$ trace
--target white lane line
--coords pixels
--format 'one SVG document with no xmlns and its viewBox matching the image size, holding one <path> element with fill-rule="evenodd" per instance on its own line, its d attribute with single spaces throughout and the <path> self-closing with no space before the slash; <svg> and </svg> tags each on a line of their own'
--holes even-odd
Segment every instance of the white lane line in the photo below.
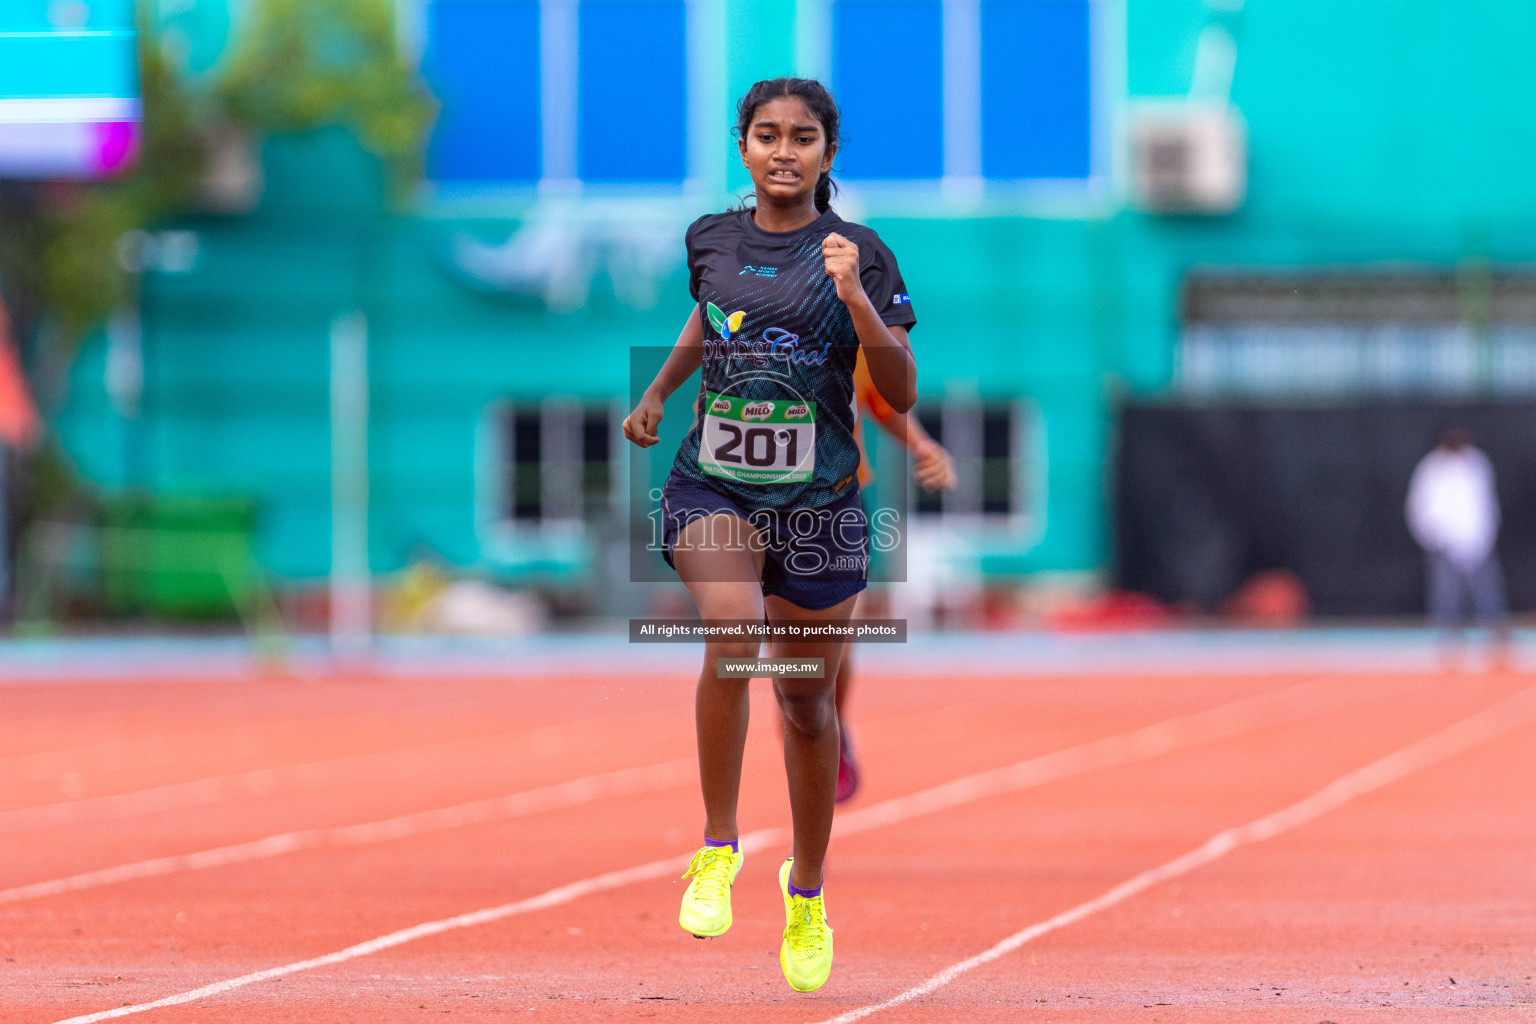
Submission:
<svg viewBox="0 0 1536 1024">
<path fill-rule="evenodd" d="M 184 854 L 135 862 L 51 880 L 0 890 L 0 904 L 52 896 L 131 880 L 236 864 L 324 846 L 354 846 L 397 839 L 430 832 L 498 821 L 591 802 L 678 787 L 696 780 L 696 761 L 690 757 L 648 766 L 589 776 L 523 792 L 349 826 L 289 832 L 241 843 Z"/>
<path fill-rule="evenodd" d="M 456 929 L 472 927 L 570 902 L 584 896 L 686 871 L 691 859 L 690 853 L 592 877 L 549 890 L 539 895 L 520 901 L 406 928 L 323 956 L 284 965 L 215 983 L 154 1001 L 70 1018 L 57 1024 L 88 1024 L 155 1009 L 178 1005 L 217 995 L 258 982 L 362 957 L 412 941 Z M 740 845 L 743 850 L 754 851 L 782 843 L 790 837 L 787 829 L 771 828 L 741 836 Z"/>
<path fill-rule="evenodd" d="M 1091 742 L 876 804 L 855 813 L 846 813 L 834 822 L 834 831 L 841 835 L 854 834 L 986 797 L 1164 753 L 1188 745 L 1229 737 L 1277 723 L 1309 717 L 1361 699 L 1351 694 L 1339 700 L 1339 679 L 1326 676 L 1277 691 L 1240 699 L 1213 709 L 1171 719 L 1117 737 Z M 667 875 L 687 868 L 691 853 L 573 882 L 524 900 L 404 929 L 330 954 L 223 981 L 147 1003 L 122 1007 L 61 1021 L 56 1024 L 86 1024 L 196 1000 L 280 976 L 353 959 L 421 938 L 568 903 L 585 895 Z M 750 852 L 786 842 L 791 833 L 785 828 L 767 828 L 740 837 L 741 849 Z"/>
<path fill-rule="evenodd" d="M 126 736 L 118 734 L 124 723 L 116 723 L 114 734 L 95 742 L 68 748 L 36 751 L 0 756 L 0 783 L 47 780 L 82 768 L 82 761 L 89 762 L 93 771 L 109 771 L 120 765 L 137 763 L 162 755 L 168 749 L 205 751 L 212 750 L 242 749 L 275 737 L 291 738 L 296 728 L 345 724 L 354 716 L 348 711 L 328 711 L 314 717 L 281 717 L 260 725 L 213 726 L 181 732 L 132 732 Z M 403 721 L 415 714 L 451 713 L 461 709 L 469 702 L 466 698 L 445 703 L 430 700 L 418 701 L 392 710 Z"/>
<path fill-rule="evenodd" d="M 204 778 L 124 793 L 74 799 L 51 804 L 0 811 L 0 834 L 87 821 L 110 821 L 133 816 L 206 805 L 234 799 L 268 796 L 284 792 L 419 777 L 421 761 L 452 751 L 499 743 L 525 743 L 545 730 L 526 730 L 457 738 L 411 747 Z"/>
<path fill-rule="evenodd" d="M 1219 741 L 1262 727 L 1310 718 L 1362 699 L 1357 693 L 1341 694 L 1337 677 L 1324 677 L 1154 724 L 1138 730 L 1093 741 L 962 778 L 858 810 L 840 812 L 834 821 L 834 835 L 850 834 L 955 807 L 988 797 L 1154 757 L 1186 746 Z"/>
<path fill-rule="evenodd" d="M 834 835 L 845 835 L 971 802 L 982 798 L 1155 756 L 1187 745 L 1218 740 L 1261 726 L 1321 713 L 1327 698 L 1338 701 L 1337 680 L 1323 678 L 1243 699 L 1202 712 L 1168 720 L 1128 733 L 1076 746 L 970 776 L 858 810 L 841 812 L 834 823 Z M 36 899 L 138 879 L 241 863 L 327 845 L 357 845 L 493 820 L 684 783 L 694 778 L 692 760 L 683 759 L 637 771 L 654 773 L 643 788 L 622 789 L 633 784 L 628 771 L 587 778 L 512 796 L 341 828 L 284 833 L 238 844 L 125 864 L 0 890 L 0 904 Z"/>
<path fill-rule="evenodd" d="M 202 806 L 227 800 L 271 795 L 286 790 L 345 784 L 350 781 L 362 781 L 346 771 L 365 762 L 420 752 L 421 748 L 410 751 L 393 751 L 386 754 L 364 755 L 204 778 L 128 792 L 76 799 L 50 804 L 0 811 L 0 834 L 89 821 L 109 821 L 139 815 Z M 340 768 L 343 775 L 332 775 Z"/>
<path fill-rule="evenodd" d="M 1091 900 L 1014 933 L 983 952 L 940 971 L 923 982 L 884 1001 L 850 1010 L 821 1024 L 851 1024 L 872 1014 L 916 1000 L 946 985 L 968 971 L 1000 958 L 1037 938 L 1113 906 L 1160 883 L 1188 873 L 1218 859 L 1242 845 L 1260 842 L 1301 826 L 1342 805 L 1446 759 L 1536 721 L 1536 687 L 1531 687 L 1395 752 L 1344 775 L 1297 803 L 1247 824 L 1222 831 L 1198 847 L 1162 865 L 1135 876 Z"/>
</svg>

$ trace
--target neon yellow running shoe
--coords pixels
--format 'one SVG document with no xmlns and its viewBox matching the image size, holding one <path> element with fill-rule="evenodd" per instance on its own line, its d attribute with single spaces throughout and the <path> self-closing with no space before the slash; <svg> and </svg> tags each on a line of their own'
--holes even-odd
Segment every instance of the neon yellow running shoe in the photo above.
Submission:
<svg viewBox="0 0 1536 1024">
<path fill-rule="evenodd" d="M 833 959 L 833 930 L 827 921 L 824 896 L 809 898 L 788 893 L 792 859 L 784 862 L 779 873 L 779 885 L 785 901 L 786 923 L 780 954 L 781 966 L 786 979 L 795 991 L 810 992 L 822 987 L 830 975 Z"/>
<path fill-rule="evenodd" d="M 703 846 L 694 856 L 683 878 L 693 877 L 684 894 L 678 920 L 685 930 L 701 938 L 717 937 L 725 933 L 733 923 L 729 891 L 744 860 L 744 853 L 732 851 L 730 847 Z"/>
</svg>

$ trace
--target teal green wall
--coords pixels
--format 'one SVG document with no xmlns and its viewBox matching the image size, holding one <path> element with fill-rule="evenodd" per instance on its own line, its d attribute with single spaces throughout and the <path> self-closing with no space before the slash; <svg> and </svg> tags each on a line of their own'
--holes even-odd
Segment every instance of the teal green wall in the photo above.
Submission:
<svg viewBox="0 0 1536 1024">
<path fill-rule="evenodd" d="M 733 100 L 743 95 L 754 82 L 796 73 L 794 46 L 794 4 L 785 0 L 730 0 L 727 6 L 726 32 L 727 38 L 727 95 Z M 735 153 L 727 161 L 727 185 L 735 193 L 750 191 L 750 179 Z M 734 106 L 726 112 L 726 125 L 734 125 Z"/>
<path fill-rule="evenodd" d="M 872 203 L 869 220 L 898 254 L 921 321 L 913 336 L 923 394 L 970 388 L 990 397 L 1023 396 L 1037 407 L 1047 435 L 1045 532 L 1038 543 L 994 544 L 990 567 L 1003 572 L 1100 569 L 1108 559 L 1105 481 L 1115 397 L 1165 388 L 1173 368 L 1178 281 L 1193 263 L 1279 266 L 1404 260 L 1449 265 L 1466 258 L 1536 261 L 1536 65 L 1521 52 L 1536 35 L 1536 7 L 1522 0 L 1445 5 L 1416 0 L 1388 5 L 1362 0 L 1254 0 L 1225 22 L 1239 42 L 1233 98 L 1250 125 L 1250 198 L 1240 213 L 1220 218 L 1151 218 L 1111 208 L 1094 217 L 1000 215 L 952 219 L 900 216 L 901 208 Z M 346 308 L 365 308 L 372 324 L 374 556 L 377 569 L 395 567 L 419 539 L 466 566 L 486 561 L 474 524 L 474 434 L 490 402 L 559 392 L 600 397 L 625 393 L 629 346 L 669 344 L 690 306 L 680 265 L 655 308 L 638 312 L 616 302 L 600 282 L 589 305 L 571 314 L 467 289 L 445 268 L 448 237 L 461 229 L 500 239 L 517 225 L 513 207 L 474 219 L 424 207 L 419 214 L 384 214 L 375 169 L 347 140 L 332 134 L 269 143 L 265 203 L 253 216 L 192 221 L 203 255 L 192 274 L 157 277 L 145 298 L 150 361 L 150 485 L 167 490 L 260 493 L 266 510 L 262 555 L 279 575 L 317 577 L 328 567 L 327 323 Z M 1130 96 L 1177 95 L 1187 90 L 1206 6 L 1198 0 L 1132 0 L 1125 16 Z M 83 352 L 59 430 L 84 472 L 110 486 L 122 482 L 121 432 L 103 393 L 101 339 Z M 792 70 L 793 29 L 788 2 L 734 0 L 727 6 L 728 86 L 733 97 L 757 77 Z M 730 111 L 721 111 L 721 146 L 729 147 Z"/>
</svg>

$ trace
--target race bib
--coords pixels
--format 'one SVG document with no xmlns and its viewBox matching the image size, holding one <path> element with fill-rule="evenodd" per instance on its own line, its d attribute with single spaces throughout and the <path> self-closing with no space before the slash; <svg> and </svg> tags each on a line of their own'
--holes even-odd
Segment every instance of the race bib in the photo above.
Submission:
<svg viewBox="0 0 1536 1024">
<path fill-rule="evenodd" d="M 706 474 L 754 484 L 798 483 L 811 480 L 815 469 L 816 403 L 781 400 L 755 401 L 705 392 L 699 460 L 700 469 Z"/>
</svg>

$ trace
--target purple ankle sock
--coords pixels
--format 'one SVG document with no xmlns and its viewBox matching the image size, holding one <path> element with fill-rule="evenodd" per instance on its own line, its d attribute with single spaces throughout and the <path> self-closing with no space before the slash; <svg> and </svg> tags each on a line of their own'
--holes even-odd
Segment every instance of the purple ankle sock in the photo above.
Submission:
<svg viewBox="0 0 1536 1024">
<path fill-rule="evenodd" d="M 705 846 L 720 848 L 729 847 L 733 853 L 739 853 L 739 840 L 722 841 L 711 839 L 705 836 L 704 840 Z"/>
<path fill-rule="evenodd" d="M 812 889 L 805 889 L 798 887 L 793 883 L 789 881 L 788 886 L 789 895 L 793 896 L 797 895 L 809 899 L 813 899 L 822 896 L 822 886 L 818 886 Z"/>
</svg>

